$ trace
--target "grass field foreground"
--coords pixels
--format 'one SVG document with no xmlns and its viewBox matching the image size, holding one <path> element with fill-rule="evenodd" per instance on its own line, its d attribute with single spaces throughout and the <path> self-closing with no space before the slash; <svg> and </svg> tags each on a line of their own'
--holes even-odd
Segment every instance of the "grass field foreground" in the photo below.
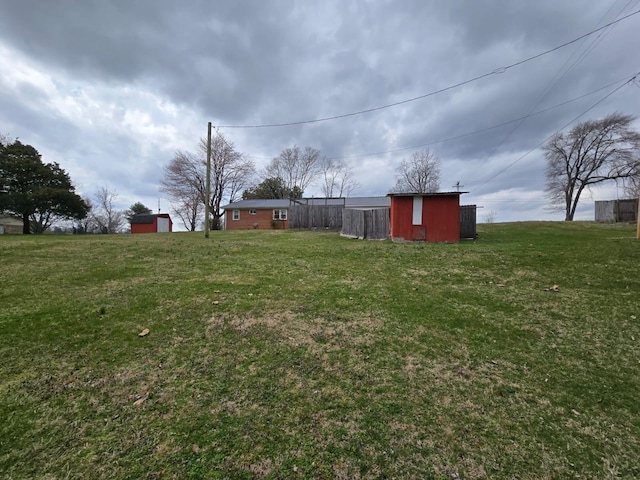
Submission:
<svg viewBox="0 0 640 480">
<path fill-rule="evenodd" d="M 536 222 L 479 226 L 479 240 L 445 245 L 358 241 L 323 232 L 285 231 L 212 232 L 210 240 L 192 233 L 108 236 L 0 236 L 0 478 L 39 478 L 343 478 L 464 479 L 487 478 L 640 478 L 640 246 L 634 226 Z"/>
</svg>

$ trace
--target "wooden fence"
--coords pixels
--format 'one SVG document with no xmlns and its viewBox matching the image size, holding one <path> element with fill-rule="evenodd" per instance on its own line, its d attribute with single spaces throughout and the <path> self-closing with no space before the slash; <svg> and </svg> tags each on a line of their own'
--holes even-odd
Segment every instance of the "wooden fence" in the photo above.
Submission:
<svg viewBox="0 0 640 480">
<path fill-rule="evenodd" d="M 463 239 L 476 238 L 477 234 L 476 206 L 477 205 L 461 205 L 460 208 L 460 238 Z"/>
<path fill-rule="evenodd" d="M 595 201 L 595 222 L 633 222 L 637 221 L 638 199 L 625 199 L 621 200 L 599 201 Z"/>
<path fill-rule="evenodd" d="M 390 234 L 390 208 L 352 209 L 346 208 L 342 205 L 291 205 L 289 213 L 289 228 L 296 229 L 317 229 L 340 230 L 341 234 L 350 237 L 365 239 L 387 239 Z M 477 238 L 476 205 L 462 205 L 460 209 L 460 238 Z"/>
<path fill-rule="evenodd" d="M 355 238 L 375 240 L 388 238 L 390 234 L 390 208 L 376 208 L 374 209 L 345 209 L 343 212 L 343 223 L 341 233 L 343 235 Z"/>
<path fill-rule="evenodd" d="M 296 229 L 318 229 L 341 230 L 344 205 L 291 205 L 289 213 L 289 228 Z"/>
</svg>

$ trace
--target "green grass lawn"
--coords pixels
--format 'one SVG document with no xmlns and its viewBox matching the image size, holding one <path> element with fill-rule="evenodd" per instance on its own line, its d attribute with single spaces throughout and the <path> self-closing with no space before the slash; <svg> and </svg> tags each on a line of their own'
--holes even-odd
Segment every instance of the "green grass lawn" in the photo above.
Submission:
<svg viewBox="0 0 640 480">
<path fill-rule="evenodd" d="M 453 244 L 399 244 L 350 240 L 333 233 L 286 231 L 213 232 L 210 239 L 191 233 L 125 236 L 0 236 L 0 479 L 127 478 L 362 478 L 443 479 L 640 478 L 640 245 L 633 226 L 578 223 L 481 224 L 479 240 Z"/>
</svg>

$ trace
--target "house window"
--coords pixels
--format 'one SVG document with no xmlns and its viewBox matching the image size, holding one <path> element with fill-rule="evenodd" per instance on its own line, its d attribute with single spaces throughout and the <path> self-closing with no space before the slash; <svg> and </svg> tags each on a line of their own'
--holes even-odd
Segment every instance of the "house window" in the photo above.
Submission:
<svg viewBox="0 0 640 480">
<path fill-rule="evenodd" d="M 273 212 L 273 220 L 287 220 L 287 210 L 285 209 L 274 209 Z"/>
<path fill-rule="evenodd" d="M 250 215 L 256 215 L 256 209 L 250 209 L 249 212 Z"/>
<path fill-rule="evenodd" d="M 235 220 L 239 220 L 240 218 L 240 210 L 233 210 L 232 219 Z"/>
</svg>

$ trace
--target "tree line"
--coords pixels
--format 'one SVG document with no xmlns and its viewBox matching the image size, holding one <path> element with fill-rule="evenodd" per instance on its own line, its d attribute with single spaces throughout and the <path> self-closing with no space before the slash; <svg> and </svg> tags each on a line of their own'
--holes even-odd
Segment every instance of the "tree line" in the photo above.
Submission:
<svg viewBox="0 0 640 480">
<path fill-rule="evenodd" d="M 203 221 L 205 206 L 208 201 L 211 214 L 210 225 L 212 229 L 221 228 L 224 202 L 232 202 L 242 199 L 257 199 L 300 198 L 311 184 L 320 180 L 322 193 L 328 197 L 349 195 L 357 186 L 351 169 L 344 161 L 326 158 L 319 150 L 309 147 L 302 148 L 297 146 L 285 149 L 260 172 L 251 158 L 239 152 L 231 142 L 218 132 L 211 140 L 211 160 L 210 197 L 206 199 L 207 141 L 202 138 L 194 152 L 178 151 L 164 168 L 160 190 L 168 195 L 172 204 L 172 212 L 187 230 L 195 231 Z"/>
<path fill-rule="evenodd" d="M 584 121 L 565 132 L 558 132 L 542 147 L 546 162 L 546 193 L 551 210 L 562 211 L 566 221 L 573 220 L 581 195 L 593 185 L 611 181 L 623 181 L 626 194 L 635 199 L 640 193 L 640 134 L 631 127 L 636 117 L 619 113 L 613 113 L 601 119 Z M 212 193 L 210 203 L 212 228 L 219 228 L 222 214 L 221 207 L 223 199 L 232 202 L 241 199 L 301 198 L 308 186 L 319 180 L 323 195 L 327 197 L 349 196 L 358 185 L 348 164 L 343 160 L 324 157 L 321 152 L 310 147 L 301 148 L 297 146 L 285 149 L 261 171 L 260 182 L 252 182 L 257 173 L 254 162 L 236 150 L 219 132 L 212 145 Z M 166 167 L 161 189 L 172 198 L 175 213 L 189 230 L 195 230 L 200 220 L 205 201 L 206 143 L 201 141 L 198 154 L 178 152 Z M 397 193 L 424 193 L 437 192 L 440 188 L 441 162 L 435 154 L 426 149 L 415 153 L 401 161 L 396 170 L 396 182 L 391 191 Z"/>
<path fill-rule="evenodd" d="M 206 173 L 207 143 L 202 139 L 194 152 L 178 151 L 164 168 L 159 188 L 171 199 L 172 212 L 187 230 L 195 231 L 203 222 L 205 202 L 209 202 L 211 229 L 220 228 L 224 202 L 232 202 L 243 199 L 301 198 L 308 187 L 317 182 L 325 197 L 342 197 L 351 195 L 358 186 L 350 166 L 344 159 L 328 158 L 315 148 L 295 146 L 286 148 L 259 172 L 252 158 L 239 152 L 231 142 L 218 132 L 212 139 L 211 156 L 210 197 L 206 199 Z M 0 135 L 0 213 L 15 215 L 23 220 L 23 233 L 42 233 L 57 221 L 74 221 L 76 231 L 102 233 L 118 233 L 136 213 L 152 213 L 149 208 L 138 202 L 124 212 L 115 208 L 116 192 L 106 187 L 99 188 L 92 199 L 78 195 L 68 174 L 56 163 L 44 163 L 38 151 L 33 147 Z M 549 139 L 542 149 L 546 162 L 546 193 L 551 209 L 563 212 L 565 221 L 573 220 L 581 195 L 592 186 L 611 181 L 622 181 L 627 195 L 636 199 L 640 193 L 640 134 L 633 127 L 635 116 L 614 112 L 601 119 L 584 121 L 565 132 L 558 132 Z M 440 191 L 441 162 L 438 157 L 427 149 L 415 153 L 401 161 L 396 170 L 396 181 L 391 191 L 397 193 L 426 193 Z"/>
<path fill-rule="evenodd" d="M 136 213 L 151 213 L 151 210 L 139 202 L 133 204 L 128 210 L 123 211 L 115 209 L 116 192 L 106 187 L 99 188 L 92 199 L 80 196 L 66 171 L 57 162 L 49 163 L 43 162 L 41 155 L 33 146 L 24 144 L 17 139 L 12 141 L 2 134 L 0 138 L 0 213 L 14 215 L 23 221 L 23 234 L 41 234 L 48 230 L 53 224 L 66 221 L 73 221 L 73 230 L 77 232 L 96 233 L 120 233 L 126 224 Z"/>
</svg>

